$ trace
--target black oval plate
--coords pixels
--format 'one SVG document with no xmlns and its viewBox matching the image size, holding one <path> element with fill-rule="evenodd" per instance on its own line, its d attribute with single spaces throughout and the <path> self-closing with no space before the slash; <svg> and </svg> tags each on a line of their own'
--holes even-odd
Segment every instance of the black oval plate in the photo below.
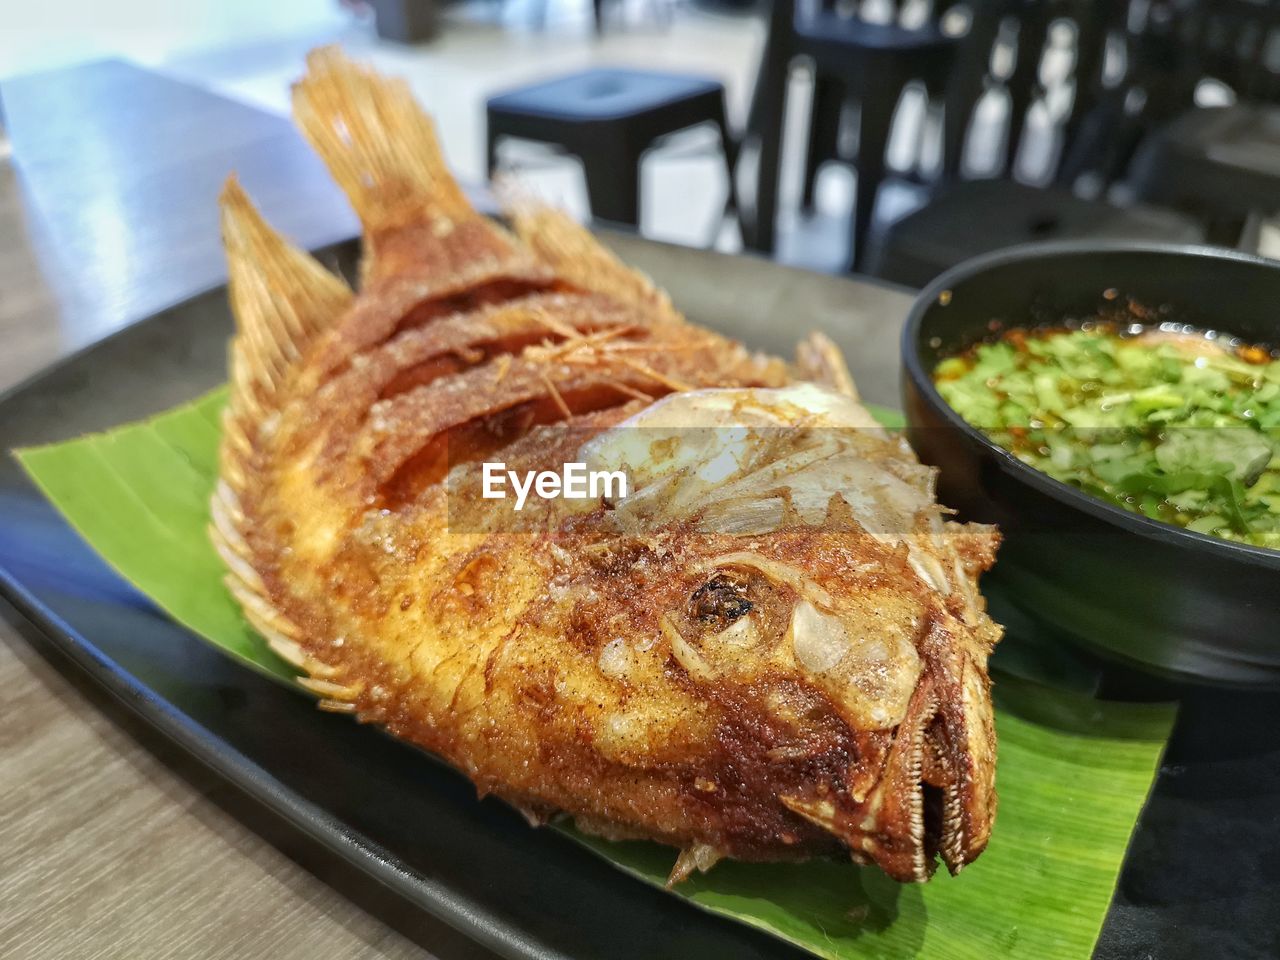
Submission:
<svg viewBox="0 0 1280 960">
<path fill-rule="evenodd" d="M 0 458 L 0 591 L 57 648 L 150 725 L 345 862 L 502 956 L 524 960 L 651 960 L 672 957 L 796 960 L 806 954 L 756 931 L 707 914 L 621 873 L 565 836 L 532 829 L 496 800 L 478 802 L 468 780 L 350 718 L 317 713 L 311 701 L 238 666 L 170 620 L 105 566 L 44 500 L 10 457 Z M 1194 725 L 1176 734 L 1153 799 L 1145 812 L 1096 956 L 1277 955 L 1273 908 L 1280 899 L 1280 750 L 1272 736 L 1280 696 L 1190 694 L 1181 714 Z M 230 322 L 221 288 L 151 317 L 54 367 L 0 401 L 0 449 L 51 441 L 133 420 L 183 402 L 222 382 Z M 721 316 L 693 315 L 768 349 L 814 325 L 855 347 L 867 337 L 894 339 L 910 298 L 890 288 L 804 274 L 775 265 L 619 239 L 615 242 L 688 305 L 717 303 Z M 870 400 L 890 400 L 895 390 L 883 371 L 871 371 L 863 384 Z M 331 254 L 348 265 L 356 247 L 346 243 Z"/>
</svg>

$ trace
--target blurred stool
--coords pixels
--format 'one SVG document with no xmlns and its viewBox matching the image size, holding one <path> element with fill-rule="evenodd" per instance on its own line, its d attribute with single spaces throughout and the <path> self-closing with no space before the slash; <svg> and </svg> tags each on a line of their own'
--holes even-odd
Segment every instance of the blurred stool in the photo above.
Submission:
<svg viewBox="0 0 1280 960">
<path fill-rule="evenodd" d="M 1173 211 L 1144 207 L 1119 208 L 1102 202 L 1080 198 L 1063 188 L 1044 189 L 1010 181 L 969 181 L 941 193 L 920 210 L 895 222 L 869 255 L 868 273 L 911 287 L 922 287 L 947 269 L 971 257 L 1002 248 L 1026 243 L 1069 239 L 1110 240 L 1119 239 L 1193 243 L 1202 241 L 1202 230 L 1195 221 Z"/>
<path fill-rule="evenodd" d="M 811 208 L 817 169 L 826 160 L 838 158 L 839 117 L 846 98 L 859 103 L 858 142 L 854 164 L 857 176 L 849 242 L 854 266 L 866 256 L 866 239 L 873 221 L 876 197 L 887 172 L 885 155 L 898 102 L 909 84 L 920 83 L 932 101 L 944 93 L 962 39 L 943 29 L 943 16 L 952 4 L 939 0 L 931 17 L 917 26 L 872 22 L 841 15 L 834 0 L 820 0 L 816 10 L 798 9 L 796 0 L 772 0 L 767 40 L 761 61 L 748 131 L 761 142 L 761 158 L 758 164 L 755 213 L 749 244 L 764 253 L 773 251 L 783 121 L 793 61 L 803 59 L 812 65 L 815 82 L 805 166 L 802 206 Z M 960 138 L 944 133 L 944 151 Z"/>
<path fill-rule="evenodd" d="M 886 153 L 896 107 L 908 84 L 918 80 L 932 100 L 940 96 L 951 73 L 959 38 L 946 34 L 937 21 L 916 28 L 874 24 L 827 13 L 796 19 L 797 50 L 815 63 L 815 94 L 805 172 L 803 204 L 811 209 L 817 170 L 823 159 L 835 159 L 837 126 L 830 123 L 835 108 L 847 93 L 859 103 L 858 147 L 854 164 L 857 174 L 850 246 L 853 266 L 866 254 L 866 237 L 872 225 L 877 194 L 887 172 Z"/>
<path fill-rule="evenodd" d="M 1210 241 L 1233 247 L 1239 240 L 1244 224 L 1251 214 L 1271 215 L 1280 210 L 1280 108 L 1272 105 L 1239 103 L 1233 106 L 1195 109 L 1179 117 L 1149 137 L 1139 149 L 1131 174 L 1136 194 L 1142 200 L 1169 204 L 1205 220 Z"/>
<path fill-rule="evenodd" d="M 497 168 L 497 146 L 504 136 L 549 143 L 577 156 L 583 165 L 592 217 L 638 227 L 640 206 L 639 174 L 641 157 L 657 140 L 695 125 L 713 123 L 720 135 L 729 183 L 729 206 L 734 206 L 733 172 L 737 151 L 727 127 L 723 84 L 704 77 L 634 70 L 605 68 L 593 69 L 513 90 L 490 98 L 487 104 L 488 171 L 491 178 Z"/>
</svg>

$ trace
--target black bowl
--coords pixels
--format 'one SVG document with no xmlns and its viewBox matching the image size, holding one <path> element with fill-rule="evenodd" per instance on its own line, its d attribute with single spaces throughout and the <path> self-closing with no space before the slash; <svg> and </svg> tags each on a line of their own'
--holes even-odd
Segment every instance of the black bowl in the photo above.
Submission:
<svg viewBox="0 0 1280 960">
<path fill-rule="evenodd" d="M 1005 538 L 995 567 L 983 583 L 996 619 L 1005 611 L 1133 666 L 1174 679 L 1260 687 L 1280 687 L 1280 553 L 1210 537 L 1130 513 L 1051 478 L 1019 461 L 962 420 L 935 390 L 930 374 L 938 360 L 991 334 L 993 322 L 1010 327 L 1084 319 L 1127 298 L 1159 311 L 1160 319 L 1188 323 L 1265 344 L 1280 344 L 1280 263 L 1221 249 L 1190 246 L 1070 243 L 1016 247 L 971 260 L 945 273 L 918 296 L 903 333 L 904 403 L 910 440 L 923 461 L 940 467 L 939 499 L 968 519 L 998 524 Z"/>
</svg>

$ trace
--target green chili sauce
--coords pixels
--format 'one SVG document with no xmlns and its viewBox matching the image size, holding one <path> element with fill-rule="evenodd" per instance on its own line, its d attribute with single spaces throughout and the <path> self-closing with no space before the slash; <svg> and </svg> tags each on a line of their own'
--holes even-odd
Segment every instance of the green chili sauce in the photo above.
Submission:
<svg viewBox="0 0 1280 960">
<path fill-rule="evenodd" d="M 1119 326 L 1095 321 L 1075 329 L 1013 330 L 940 362 L 932 374 L 939 393 L 961 417 L 1028 465 L 1110 503 L 1164 522 L 1238 542 L 1280 550 L 1280 359 L 1270 350 L 1172 324 Z"/>
</svg>

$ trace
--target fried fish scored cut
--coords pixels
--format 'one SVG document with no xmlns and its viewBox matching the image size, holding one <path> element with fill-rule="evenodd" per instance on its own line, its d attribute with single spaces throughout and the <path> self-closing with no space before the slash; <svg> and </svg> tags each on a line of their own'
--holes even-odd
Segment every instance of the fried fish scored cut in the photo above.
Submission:
<svg viewBox="0 0 1280 960">
<path fill-rule="evenodd" d="M 359 294 L 267 227 L 233 179 L 221 199 L 231 298 L 239 329 L 230 350 L 231 388 L 211 532 L 245 615 L 329 709 L 350 713 L 430 750 L 540 823 L 558 812 L 605 836 L 650 838 L 680 848 L 672 882 L 722 859 L 781 860 L 844 855 L 906 881 L 928 879 L 939 857 L 954 873 L 984 849 L 995 813 L 995 748 L 987 658 L 1001 631 L 986 615 L 976 578 L 994 562 L 995 530 L 949 522 L 934 496 L 934 474 L 866 414 L 837 350 L 820 336 L 805 342 L 792 366 L 685 322 L 664 294 L 558 213 L 517 208 L 508 230 L 474 212 L 446 170 L 430 123 L 406 90 L 327 49 L 314 52 L 293 97 L 297 121 L 349 196 L 364 226 L 365 250 Z M 523 512 L 499 512 L 480 488 L 478 463 L 498 460 L 521 475 L 578 462 L 631 474 L 626 498 L 531 500 Z"/>
</svg>

